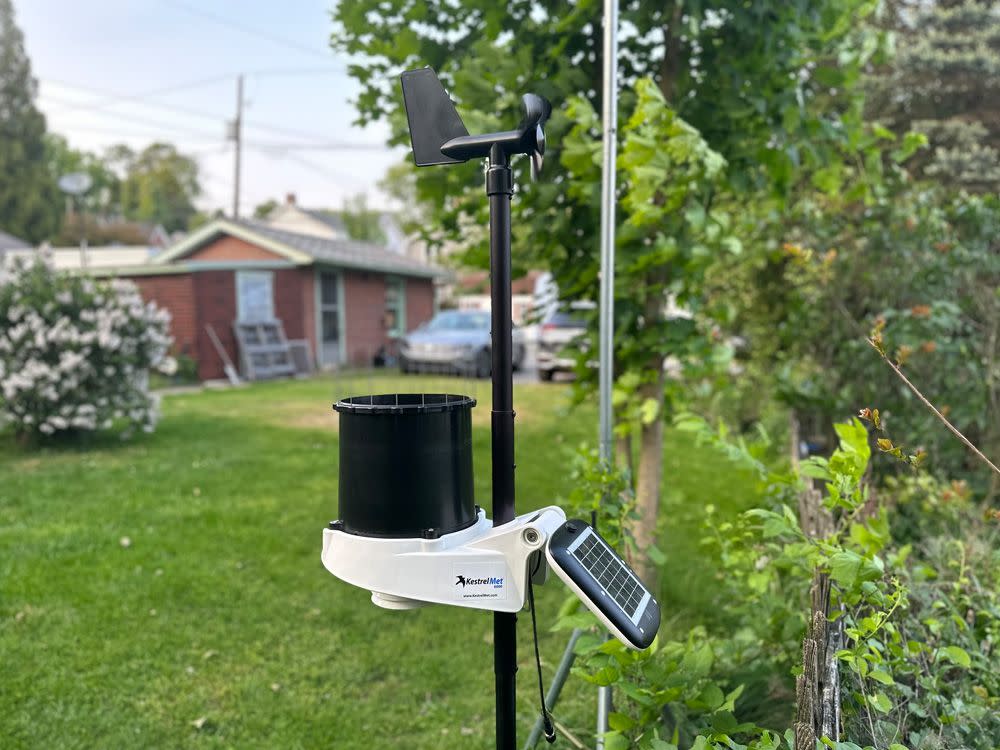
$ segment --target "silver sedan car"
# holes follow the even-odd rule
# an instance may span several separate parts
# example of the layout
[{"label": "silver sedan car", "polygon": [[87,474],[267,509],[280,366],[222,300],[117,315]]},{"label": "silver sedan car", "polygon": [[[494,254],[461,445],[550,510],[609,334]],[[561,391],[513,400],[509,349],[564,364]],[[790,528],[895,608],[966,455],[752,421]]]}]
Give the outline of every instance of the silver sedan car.
[{"label": "silver sedan car", "polygon": [[[487,378],[491,372],[490,312],[449,310],[438,313],[428,322],[406,335],[400,342],[400,368],[405,373],[418,371],[455,372]],[[525,356],[524,332],[514,326],[512,338],[513,347],[512,358],[515,370],[522,366]]]}]

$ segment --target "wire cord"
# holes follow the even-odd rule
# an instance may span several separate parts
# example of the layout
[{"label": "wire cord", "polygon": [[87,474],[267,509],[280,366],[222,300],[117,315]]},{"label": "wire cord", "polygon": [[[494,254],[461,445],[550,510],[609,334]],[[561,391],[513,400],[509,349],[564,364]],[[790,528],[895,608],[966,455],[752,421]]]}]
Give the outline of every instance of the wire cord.
[{"label": "wire cord", "polygon": [[543,684],[537,631],[536,612],[532,580],[541,565],[541,557],[539,556],[535,568],[528,577],[528,596],[532,622],[532,629],[538,680],[538,684],[542,718],[545,738],[548,743],[554,743],[556,739],[556,733],[545,703],[544,689]]}]

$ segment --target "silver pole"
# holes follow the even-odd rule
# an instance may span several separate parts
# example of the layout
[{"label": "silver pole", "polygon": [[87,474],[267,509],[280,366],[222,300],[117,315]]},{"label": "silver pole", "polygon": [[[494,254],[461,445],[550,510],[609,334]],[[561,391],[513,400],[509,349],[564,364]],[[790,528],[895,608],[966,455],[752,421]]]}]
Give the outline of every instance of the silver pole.
[{"label": "silver pole", "polygon": [[[603,157],[600,250],[601,256],[599,334],[599,454],[601,462],[610,466],[613,462],[613,422],[612,413],[614,289],[615,210],[617,107],[617,48],[618,14],[617,0],[604,0],[603,113]],[[611,704],[611,691],[609,687],[600,687],[598,692],[596,749],[603,750],[605,745],[603,736],[608,730],[608,720]],[[576,628],[557,670],[557,676],[566,675],[574,660],[573,646],[582,632]],[[551,710],[558,698],[563,680],[559,679],[553,685],[546,697],[546,704]],[[533,747],[541,733],[542,722],[539,716],[524,750]]]},{"label": "silver pole", "polygon": [[[614,292],[615,211],[617,131],[617,58],[618,0],[604,0],[603,71],[602,121],[603,127],[603,151],[601,217],[601,247],[599,346],[599,457],[606,466],[613,465],[613,418],[612,411]],[[611,702],[611,687],[600,687],[598,693],[596,749],[604,749],[604,735],[608,730],[608,718]]]}]

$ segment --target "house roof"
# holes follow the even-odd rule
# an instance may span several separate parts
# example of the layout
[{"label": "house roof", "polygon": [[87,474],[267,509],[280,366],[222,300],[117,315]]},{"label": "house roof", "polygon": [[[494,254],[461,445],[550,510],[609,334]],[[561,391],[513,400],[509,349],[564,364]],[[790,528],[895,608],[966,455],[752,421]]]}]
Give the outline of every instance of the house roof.
[{"label": "house roof", "polygon": [[324,238],[276,229],[260,222],[223,220],[219,219],[202,227],[153,259],[154,265],[181,263],[186,256],[223,235],[233,236],[274,253],[297,265],[324,264],[354,269],[423,277],[436,277],[445,275],[445,270],[390,251],[377,244],[350,240]]},{"label": "house roof", "polygon": [[6,233],[0,230],[0,250],[25,249],[29,249],[30,245],[26,242],[12,235]]},{"label": "house roof", "polygon": [[327,226],[338,233],[346,236],[348,233],[347,228],[341,216],[332,212],[320,209],[309,209],[299,208],[299,210]]}]

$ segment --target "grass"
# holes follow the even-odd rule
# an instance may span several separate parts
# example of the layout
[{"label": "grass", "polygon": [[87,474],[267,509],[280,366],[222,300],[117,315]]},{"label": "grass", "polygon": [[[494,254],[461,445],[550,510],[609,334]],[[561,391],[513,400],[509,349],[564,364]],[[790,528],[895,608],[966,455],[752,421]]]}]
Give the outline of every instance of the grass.
[{"label": "grass", "polygon": [[[478,396],[474,425],[477,500],[489,508],[489,385],[453,379],[376,376],[260,384],[241,389],[167,396],[158,432],[123,443],[114,437],[92,438],[82,444],[29,451],[0,436],[0,748],[124,748],[492,748],[493,740],[492,620],[489,614],[435,606],[401,614],[371,606],[367,593],[337,581],[323,570],[319,560],[321,529],[336,514],[337,434],[331,400],[350,393],[448,389]],[[584,406],[570,412],[565,385],[518,385],[516,389],[519,510],[550,504],[569,490],[567,468],[575,446],[596,436],[596,409]],[[668,432],[667,471],[671,565],[687,568],[685,589],[668,590],[667,609],[698,610],[699,570],[691,543],[704,502],[725,506],[742,476]],[[538,710],[529,626],[522,616],[518,715],[522,738]],[[547,632],[566,590],[550,583],[538,598],[546,682],[561,655],[565,636]],[[585,737],[592,731],[594,691],[580,679],[571,679],[556,714]]]}]

